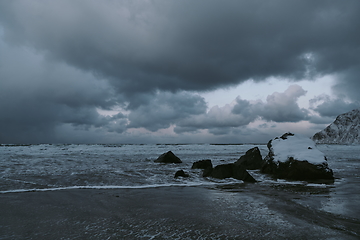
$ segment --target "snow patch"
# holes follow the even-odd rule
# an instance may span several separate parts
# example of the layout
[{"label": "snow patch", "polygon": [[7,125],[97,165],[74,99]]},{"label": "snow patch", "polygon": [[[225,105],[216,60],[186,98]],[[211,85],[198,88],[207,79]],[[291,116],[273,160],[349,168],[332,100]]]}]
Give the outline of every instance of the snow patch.
[{"label": "snow patch", "polygon": [[321,151],[317,149],[315,143],[311,139],[304,137],[300,135],[288,135],[285,139],[281,138],[276,138],[272,140],[271,144],[271,148],[274,155],[274,162],[285,162],[292,158],[299,161],[306,161],[312,164],[317,165],[323,164],[325,162],[326,164],[325,155]]}]

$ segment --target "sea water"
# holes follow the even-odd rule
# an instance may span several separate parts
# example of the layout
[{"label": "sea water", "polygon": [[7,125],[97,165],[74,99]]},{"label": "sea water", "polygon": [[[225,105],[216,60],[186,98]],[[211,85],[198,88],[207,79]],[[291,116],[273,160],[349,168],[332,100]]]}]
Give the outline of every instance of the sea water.
[{"label": "sea water", "polygon": [[[174,235],[175,230],[178,237],[192,239],[230,239],[242,237],[246,239],[286,238],[301,239],[322,230],[313,239],[360,239],[360,146],[342,145],[318,145],[319,150],[325,153],[329,166],[333,170],[335,178],[334,184],[316,184],[299,181],[290,181],[275,179],[256,170],[248,171],[258,182],[254,184],[247,184],[232,178],[222,180],[202,177],[202,171],[191,167],[193,162],[210,158],[214,166],[234,162],[248,150],[258,146],[264,158],[268,151],[266,145],[243,144],[239,145],[185,144],[168,145],[164,144],[141,145],[109,144],[78,145],[72,144],[40,144],[38,145],[1,145],[0,150],[0,200],[6,201],[5,196],[14,196],[18,199],[27,192],[38,194],[73,190],[88,189],[103,191],[107,189],[129,190],[127,193],[132,202],[141,201],[134,196],[141,195],[147,198],[149,189],[157,189],[172,196],[182,193],[178,199],[196,199],[206,193],[211,214],[216,222],[209,223],[217,227],[225,222],[230,230],[225,231],[222,227],[215,231],[204,230],[208,226],[194,216],[197,207],[202,209],[203,205],[195,205],[189,213],[194,221],[188,230],[174,226],[165,231],[157,223],[178,217],[151,218],[156,223],[153,227],[149,222],[143,226],[144,222],[149,221],[147,217],[140,215],[119,221],[137,221],[131,228],[116,231],[110,235],[99,235],[99,238],[118,239],[125,237],[147,239],[163,239]],[[167,212],[187,212],[179,207],[174,209],[173,203],[155,198],[153,205],[147,211],[152,212],[165,207]],[[163,164],[153,162],[157,157],[170,150],[184,162],[180,164]],[[239,226],[239,221],[247,221],[245,226],[260,225],[268,226],[266,231],[252,231],[236,230],[232,225]],[[292,228],[296,228],[296,224],[305,224],[302,229],[310,229],[308,234],[291,231]],[[187,178],[174,178],[175,172],[182,169],[191,176]],[[10,229],[5,220],[0,223],[0,230]],[[282,232],[268,230],[280,227],[288,230]],[[151,204],[143,199],[139,206]],[[191,205],[188,200],[185,204],[179,200],[179,205]],[[240,215],[236,218],[229,218],[236,213]],[[141,227],[143,235],[135,230]],[[14,236],[8,233],[4,238]],[[102,224],[95,221],[90,224]],[[242,207],[241,211],[236,207]],[[21,233],[18,237],[24,237]]]},{"label": "sea water", "polygon": [[[28,191],[42,191],[47,189],[82,188],[138,188],[185,185],[211,185],[217,183],[239,182],[237,180],[231,179],[220,181],[213,179],[203,179],[199,170],[192,170],[191,167],[193,162],[205,159],[211,159],[214,165],[225,163],[234,162],[249,149],[255,146],[249,145],[216,145],[202,144],[180,145],[102,145],[55,145],[42,144],[25,146],[9,145],[0,147],[0,193]],[[158,156],[170,150],[182,160],[183,164],[165,164],[153,163]],[[182,169],[192,176],[188,178],[174,178],[175,172]],[[265,145],[259,145],[260,149],[265,153],[266,149]]]}]

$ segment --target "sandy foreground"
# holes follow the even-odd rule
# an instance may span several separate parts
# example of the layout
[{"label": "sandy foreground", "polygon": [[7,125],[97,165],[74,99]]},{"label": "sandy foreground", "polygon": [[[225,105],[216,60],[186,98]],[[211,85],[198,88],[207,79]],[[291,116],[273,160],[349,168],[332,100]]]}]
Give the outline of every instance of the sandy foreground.
[{"label": "sandy foreground", "polygon": [[351,219],[345,219],[293,203],[288,195],[285,199],[280,195],[269,193],[254,193],[239,189],[235,190],[213,189],[202,187],[160,187],[140,189],[78,189],[37,192],[0,193],[0,239],[358,239],[360,223]]}]

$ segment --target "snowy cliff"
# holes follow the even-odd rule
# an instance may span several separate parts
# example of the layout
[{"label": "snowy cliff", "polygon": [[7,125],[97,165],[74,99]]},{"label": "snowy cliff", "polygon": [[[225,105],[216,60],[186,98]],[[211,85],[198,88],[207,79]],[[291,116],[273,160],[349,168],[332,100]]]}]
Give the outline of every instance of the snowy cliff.
[{"label": "snowy cliff", "polygon": [[336,120],[323,130],[315,134],[312,138],[316,143],[335,144],[360,144],[360,109],[356,109],[349,112],[337,116]]}]

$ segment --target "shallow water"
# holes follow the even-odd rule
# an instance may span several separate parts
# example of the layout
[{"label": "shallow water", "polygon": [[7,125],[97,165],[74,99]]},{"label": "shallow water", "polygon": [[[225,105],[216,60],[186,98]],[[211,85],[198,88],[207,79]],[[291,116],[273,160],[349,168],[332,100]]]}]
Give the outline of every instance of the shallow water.
[{"label": "shallow water", "polygon": [[[65,239],[83,238],[102,239],[185,239],[347,239],[360,239],[360,233],[360,146],[319,145],[318,148],[325,153],[336,178],[335,184],[314,184],[305,182],[277,180],[256,171],[249,171],[258,182],[254,184],[247,184],[235,179],[219,180],[201,177],[201,170],[191,170],[192,162],[204,159],[211,159],[214,165],[233,162],[255,145],[195,145],[51,145],[5,146],[0,147],[0,199],[3,213],[0,222],[0,239],[35,239],[42,237]],[[184,162],[181,164],[159,164],[153,162],[159,155],[170,150]],[[190,174],[189,178],[174,178],[174,173],[181,168]],[[258,144],[264,157],[267,153],[267,146]],[[36,220],[44,227],[35,227]],[[67,233],[60,230],[67,227]],[[28,231],[23,230],[29,225]]]}]

